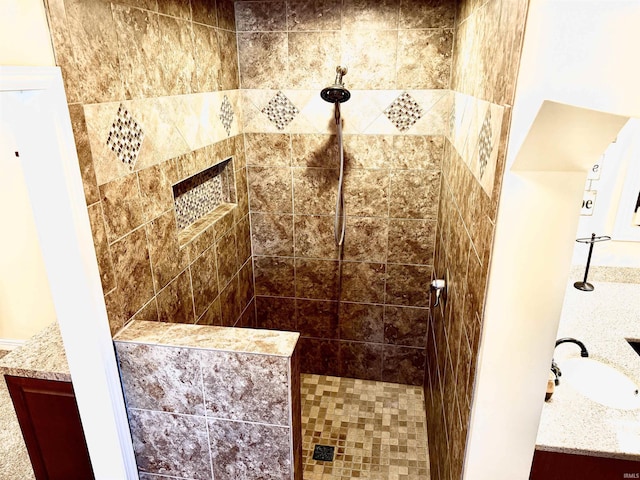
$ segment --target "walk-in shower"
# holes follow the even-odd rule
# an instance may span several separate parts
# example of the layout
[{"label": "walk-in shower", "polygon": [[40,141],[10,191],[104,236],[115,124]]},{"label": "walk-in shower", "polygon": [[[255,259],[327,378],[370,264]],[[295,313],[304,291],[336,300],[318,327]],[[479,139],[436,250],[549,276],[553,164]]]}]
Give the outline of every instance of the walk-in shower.
[{"label": "walk-in shower", "polygon": [[344,240],[346,224],[346,216],[344,208],[344,197],[343,193],[344,173],[344,153],[342,133],[342,124],[340,108],[340,104],[350,100],[351,94],[344,85],[342,78],[348,72],[346,67],[337,66],[334,84],[323,89],[320,94],[323,100],[334,104],[335,108],[335,119],[337,131],[340,169],[336,205],[334,225],[334,236],[336,245],[339,247],[343,244]]}]

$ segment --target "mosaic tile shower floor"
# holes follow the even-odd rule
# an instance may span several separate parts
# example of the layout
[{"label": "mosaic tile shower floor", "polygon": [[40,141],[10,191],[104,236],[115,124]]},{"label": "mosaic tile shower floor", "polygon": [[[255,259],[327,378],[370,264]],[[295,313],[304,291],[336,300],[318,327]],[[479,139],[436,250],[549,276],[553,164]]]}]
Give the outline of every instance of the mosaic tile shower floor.
[{"label": "mosaic tile shower floor", "polygon": [[[374,480],[430,480],[423,388],[406,385],[304,374],[301,377],[301,390],[303,442],[304,480],[340,480],[358,478]],[[335,457],[332,463],[312,459],[314,448],[317,444],[335,447]]]}]

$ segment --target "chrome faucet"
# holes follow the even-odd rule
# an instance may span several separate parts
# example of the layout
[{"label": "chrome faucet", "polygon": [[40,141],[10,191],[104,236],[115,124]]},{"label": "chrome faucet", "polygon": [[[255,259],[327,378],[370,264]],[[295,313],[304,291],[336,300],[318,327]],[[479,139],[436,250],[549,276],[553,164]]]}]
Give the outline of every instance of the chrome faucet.
[{"label": "chrome faucet", "polygon": [[[556,340],[555,347],[563,343],[573,343],[580,347],[581,351],[581,357],[588,357],[589,355],[587,350],[584,344],[580,341],[574,338],[570,337],[565,337],[560,339]],[[555,376],[554,382],[556,386],[560,384],[559,378],[562,374],[560,369],[554,359],[552,359],[551,370]]]}]

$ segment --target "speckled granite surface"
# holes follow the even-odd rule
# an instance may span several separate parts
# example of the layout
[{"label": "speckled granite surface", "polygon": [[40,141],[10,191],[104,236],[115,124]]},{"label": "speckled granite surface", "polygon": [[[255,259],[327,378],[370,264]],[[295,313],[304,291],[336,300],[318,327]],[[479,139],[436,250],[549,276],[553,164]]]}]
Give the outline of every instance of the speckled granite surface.
[{"label": "speckled granite surface", "polygon": [[114,340],[118,342],[126,342],[141,343],[175,347],[187,347],[200,349],[259,354],[288,357],[292,355],[299,337],[299,333],[268,330],[192,325],[142,321],[133,321],[124,329],[115,336]]},{"label": "speckled granite surface", "polygon": [[9,375],[63,381],[71,381],[68,365],[57,322],[53,323],[31,338],[22,346],[14,350],[0,360],[0,375]]},{"label": "speckled granite surface", "polygon": [[[625,339],[638,339],[640,335],[640,285],[628,283],[609,283],[590,281],[595,287],[594,292],[583,292],[573,288],[573,278],[567,287],[560,325],[557,337],[573,337],[583,341],[589,352],[590,357],[613,366],[640,385],[640,359]],[[588,399],[571,389],[567,382],[561,380],[551,400],[544,405],[537,439],[537,448],[542,450],[620,458],[640,461],[640,410],[622,410],[606,407]],[[562,370],[563,359],[580,358],[580,351],[575,345],[563,344],[556,348],[555,359]]]}]

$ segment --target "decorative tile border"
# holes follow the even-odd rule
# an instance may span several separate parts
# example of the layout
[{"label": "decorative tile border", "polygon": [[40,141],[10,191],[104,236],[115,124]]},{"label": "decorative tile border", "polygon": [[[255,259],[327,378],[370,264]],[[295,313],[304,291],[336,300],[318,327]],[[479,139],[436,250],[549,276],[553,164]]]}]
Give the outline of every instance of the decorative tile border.
[{"label": "decorative tile border", "polygon": [[295,117],[299,112],[296,106],[279,90],[275,95],[262,110],[262,111],[272,123],[274,123],[278,130],[283,130]]},{"label": "decorative tile border", "polygon": [[423,110],[420,106],[407,92],[403,92],[388,108],[383,111],[386,116],[401,132],[405,132],[411,128],[423,115]]},{"label": "decorative tile border", "polygon": [[144,138],[144,132],[142,128],[131,115],[124,105],[120,104],[115,118],[109,131],[106,143],[119,160],[133,170],[139,154],[142,142]]},{"label": "decorative tile border", "polygon": [[448,136],[452,144],[484,190],[488,195],[492,194],[498,151],[498,147],[504,112],[504,107],[480,100],[474,97],[455,92],[453,99],[453,103],[451,111]]},{"label": "decorative tile border", "polygon": [[[448,90],[351,90],[351,99],[341,105],[343,121],[344,134],[441,135],[446,134],[448,130],[447,123],[451,109],[452,93]],[[248,90],[242,90],[242,105],[245,133],[335,133],[334,105],[321,99],[319,90]],[[274,103],[276,97],[287,100],[300,112],[283,121],[279,121]]]},{"label": "decorative tile border", "polygon": [[224,127],[227,132],[227,136],[231,134],[231,127],[233,122],[234,114],[233,108],[231,104],[227,95],[225,94],[222,102],[221,109],[219,117]]},{"label": "decorative tile border", "polygon": [[[243,120],[240,90],[224,91],[93,104],[83,105],[96,177],[99,186],[135,171],[143,169],[242,133]],[[140,145],[135,149],[137,142],[124,143],[127,148],[117,147],[119,136],[125,139],[138,139]],[[121,132],[129,132],[124,137]]]}]

